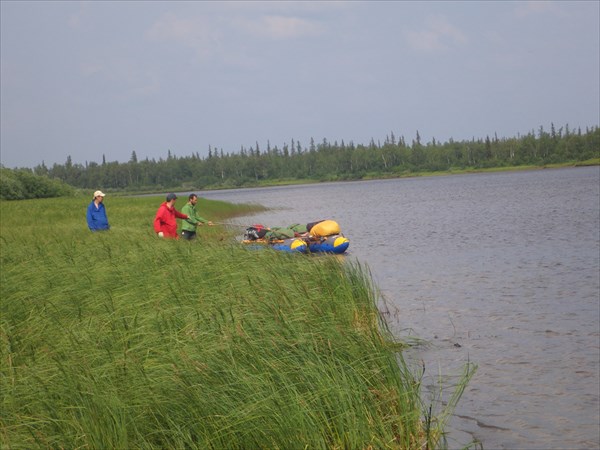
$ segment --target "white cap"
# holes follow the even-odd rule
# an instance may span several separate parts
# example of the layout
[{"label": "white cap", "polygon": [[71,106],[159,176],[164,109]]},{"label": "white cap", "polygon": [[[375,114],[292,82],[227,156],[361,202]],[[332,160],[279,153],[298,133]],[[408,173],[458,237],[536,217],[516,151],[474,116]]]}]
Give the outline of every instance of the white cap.
[{"label": "white cap", "polygon": [[102,191],[98,190],[94,192],[93,197],[94,199],[99,196],[104,197],[105,195]]}]

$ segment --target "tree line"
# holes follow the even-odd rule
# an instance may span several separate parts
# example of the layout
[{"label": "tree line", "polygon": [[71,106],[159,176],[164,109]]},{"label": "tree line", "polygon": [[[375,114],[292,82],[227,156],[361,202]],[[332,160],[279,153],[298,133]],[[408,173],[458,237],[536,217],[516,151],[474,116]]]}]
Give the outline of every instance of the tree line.
[{"label": "tree line", "polygon": [[419,172],[444,171],[457,169],[503,167],[585,161],[600,157],[600,129],[596,126],[591,128],[570,130],[568,124],[556,130],[553,123],[548,131],[542,127],[525,135],[509,138],[490,137],[460,141],[439,142],[434,139],[422,144],[419,132],[409,144],[403,136],[397,137],[392,133],[382,142],[373,140],[367,145],[323,140],[317,144],[312,138],[308,147],[293,139],[280,148],[267,142],[266,148],[261,148],[258,143],[248,148],[243,147],[235,154],[209,147],[207,156],[201,157],[197,152],[187,156],[177,157],[168,150],[166,158],[139,160],[134,150],[128,162],[107,162],[104,157],[101,163],[91,162],[83,164],[73,163],[70,155],[65,163],[46,167],[44,162],[30,170],[33,174],[59,180],[77,188],[92,189],[98,188],[120,190],[155,190],[174,188],[204,189],[249,186],[280,180],[312,180],[323,181],[356,180],[368,177],[394,177]]}]

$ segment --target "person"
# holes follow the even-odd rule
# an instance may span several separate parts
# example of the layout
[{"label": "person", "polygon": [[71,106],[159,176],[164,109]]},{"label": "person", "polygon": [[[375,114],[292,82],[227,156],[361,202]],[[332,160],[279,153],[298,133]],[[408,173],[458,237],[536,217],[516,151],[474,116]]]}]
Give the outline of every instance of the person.
[{"label": "person", "polygon": [[154,221],[154,229],[160,239],[161,237],[178,239],[176,218],[183,219],[188,219],[188,215],[181,213],[175,209],[175,203],[178,197],[173,193],[169,193],[166,198],[166,201],[161,204],[158,209]]},{"label": "person", "polygon": [[196,226],[206,224],[212,227],[213,223],[199,216],[196,210],[196,206],[198,199],[196,194],[193,193],[188,196],[188,202],[182,208],[181,212],[189,217],[182,222],[182,229],[181,236],[187,240],[192,240],[196,238]]},{"label": "person", "polygon": [[92,200],[88,207],[86,216],[89,229],[93,232],[98,231],[105,231],[110,229],[110,226],[108,222],[106,211],[103,201],[105,195],[102,191],[98,190],[94,192]]}]

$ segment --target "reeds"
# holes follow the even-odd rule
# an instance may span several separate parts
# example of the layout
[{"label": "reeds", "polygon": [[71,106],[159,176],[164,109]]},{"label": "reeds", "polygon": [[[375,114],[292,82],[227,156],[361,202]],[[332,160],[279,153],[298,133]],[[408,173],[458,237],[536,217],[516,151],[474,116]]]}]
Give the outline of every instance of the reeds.
[{"label": "reeds", "polygon": [[[366,268],[334,258],[289,254],[242,248],[227,231],[217,227],[201,229],[195,242],[158,240],[149,228],[158,199],[119,199],[107,201],[111,232],[91,234],[85,227],[84,207],[75,214],[64,201],[0,202],[1,296],[1,439],[1,448],[200,448],[204,449],[397,448],[432,448],[441,444],[442,427],[425,428],[428,408],[421,404],[419,380],[389,344],[391,338],[376,308],[377,296]],[[202,214],[212,220],[233,214],[235,208],[218,214],[207,201]]]}]

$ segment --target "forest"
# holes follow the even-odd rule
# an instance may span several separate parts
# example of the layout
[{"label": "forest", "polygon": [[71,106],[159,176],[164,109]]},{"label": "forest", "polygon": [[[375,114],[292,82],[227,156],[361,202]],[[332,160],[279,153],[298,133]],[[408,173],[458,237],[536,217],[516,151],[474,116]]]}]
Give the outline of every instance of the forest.
[{"label": "forest", "polygon": [[552,123],[549,132],[542,127],[525,135],[509,138],[487,137],[465,141],[422,142],[419,133],[408,143],[404,136],[396,137],[393,132],[386,136],[383,142],[372,140],[368,145],[324,140],[316,144],[313,138],[307,146],[294,139],[280,147],[269,144],[264,148],[256,144],[233,153],[210,147],[207,156],[201,156],[198,152],[185,156],[177,156],[168,150],[165,159],[138,159],[136,151],[132,151],[128,162],[107,162],[103,154],[102,162],[74,163],[70,155],[64,164],[58,164],[48,167],[43,163],[32,169],[17,169],[36,175],[63,182],[75,188],[90,189],[97,188],[128,191],[152,191],[168,189],[216,189],[263,185],[285,181],[334,181],[407,176],[418,173],[531,165],[536,166],[593,160],[600,156],[600,131],[598,127],[571,130],[568,125],[556,129]]}]

